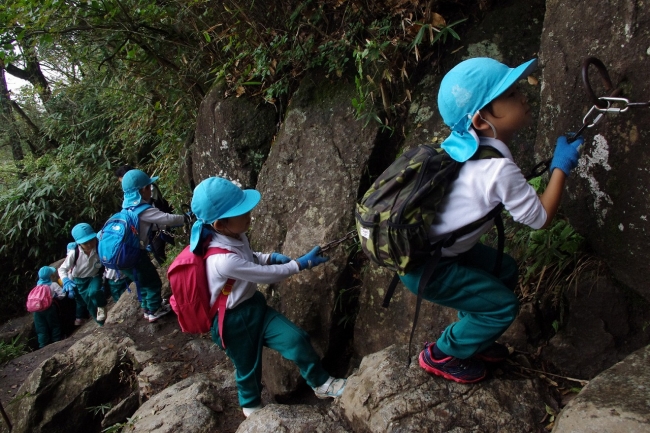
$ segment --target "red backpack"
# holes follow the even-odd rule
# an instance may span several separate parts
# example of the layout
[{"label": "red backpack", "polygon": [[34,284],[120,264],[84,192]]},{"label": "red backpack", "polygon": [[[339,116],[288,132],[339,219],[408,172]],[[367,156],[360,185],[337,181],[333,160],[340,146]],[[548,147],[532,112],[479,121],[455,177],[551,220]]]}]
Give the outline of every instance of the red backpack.
[{"label": "red backpack", "polygon": [[29,292],[26,304],[27,310],[29,312],[39,312],[47,310],[52,304],[52,296],[50,286],[42,284],[36,286]]},{"label": "red backpack", "polygon": [[[168,278],[170,283],[172,294],[170,298],[170,305],[177,316],[182,332],[199,334],[209,332],[214,318],[221,306],[225,311],[225,303],[235,280],[228,279],[217,301],[210,308],[210,293],[207,279],[205,261],[209,256],[216,254],[232,254],[231,251],[215,247],[207,249],[206,253],[202,256],[197,255],[190,251],[190,247],[188,245],[174,260],[168,269]],[[219,315],[219,334],[221,335],[224,314]],[[225,347],[222,336],[222,345]]]}]

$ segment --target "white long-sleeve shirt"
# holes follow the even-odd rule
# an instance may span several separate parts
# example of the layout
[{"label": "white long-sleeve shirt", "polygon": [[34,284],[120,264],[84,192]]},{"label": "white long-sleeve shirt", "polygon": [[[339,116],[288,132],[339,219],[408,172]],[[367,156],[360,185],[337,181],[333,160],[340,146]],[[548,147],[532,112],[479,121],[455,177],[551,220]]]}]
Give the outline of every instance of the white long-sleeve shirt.
[{"label": "white long-sleeve shirt", "polygon": [[257,289],[257,284],[270,284],[278,282],[300,271],[298,264],[293,260],[286,264],[276,265],[267,265],[270,255],[251,251],[247,237],[243,234],[239,235],[242,239],[238,240],[227,236],[215,233],[208,247],[219,247],[230,251],[235,254],[216,254],[208,257],[206,261],[207,277],[211,295],[210,305],[213,305],[226,282],[230,278],[236,280],[227,301],[226,308],[231,309],[253,296]]},{"label": "white long-sleeve shirt", "polygon": [[52,282],[51,284],[50,282],[50,289],[52,297],[58,299],[63,299],[65,296],[65,292],[64,294],[63,290],[60,285],[56,282]]},{"label": "white long-sleeve shirt", "polygon": [[96,248],[92,250],[88,256],[79,245],[78,247],[79,253],[75,264],[75,249],[71,249],[67,254],[65,259],[58,269],[58,273],[61,279],[78,277],[81,278],[93,277],[98,274],[102,265],[99,259]]},{"label": "white long-sleeve shirt", "polygon": [[[454,231],[480,219],[501,203],[516,221],[536,229],[541,228],[546,222],[547,214],[534,188],[528,183],[520,169],[514,162],[511,153],[506,145],[498,139],[481,137],[480,145],[493,147],[502,154],[503,158],[468,160],[460,169],[458,177],[452,183],[450,189],[441,202],[441,210],[429,232],[431,240],[434,243]],[[442,250],[442,255],[446,257],[455,256],[472,248],[479,240],[481,236],[491,228],[493,221],[489,221],[476,230],[460,238],[450,247]]]},{"label": "white long-sleeve shirt", "polygon": [[164,229],[170,227],[181,226],[184,224],[185,220],[183,215],[168,214],[161,211],[154,207],[152,207],[143,211],[139,216],[139,230],[140,248],[145,250],[149,242],[149,232],[152,225],[156,225],[155,229]]}]

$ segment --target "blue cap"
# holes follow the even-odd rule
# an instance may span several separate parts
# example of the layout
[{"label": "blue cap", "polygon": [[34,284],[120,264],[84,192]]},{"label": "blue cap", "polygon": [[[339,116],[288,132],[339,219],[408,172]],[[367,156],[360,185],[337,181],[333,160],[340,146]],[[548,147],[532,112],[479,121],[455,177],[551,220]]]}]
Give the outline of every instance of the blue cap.
[{"label": "blue cap", "polygon": [[142,199],[139,191],[146,186],[154,183],[159,177],[157,176],[150,178],[147,174],[142,171],[137,169],[133,169],[124,174],[122,181],[122,188],[124,192],[124,199],[122,207],[125,208],[139,205]]},{"label": "blue cap", "polygon": [[218,177],[212,177],[203,181],[195,188],[191,204],[192,212],[196,215],[197,221],[193,224],[190,244],[190,248],[193,252],[200,240],[203,224],[211,224],[217,220],[242,215],[250,211],[259,203],[261,196],[258,191],[251,189],[243,190],[230,181],[226,179]]},{"label": "blue cap", "polygon": [[38,275],[39,279],[37,283],[37,285],[43,284],[47,284],[51,283],[51,275],[57,272],[56,268],[48,266],[43,266],[45,267],[40,268],[38,272]]},{"label": "blue cap", "polygon": [[77,247],[77,243],[75,242],[71,242],[67,244],[67,246],[66,250],[69,251],[75,249]]},{"label": "blue cap", "polygon": [[476,152],[479,142],[478,136],[472,128],[472,118],[476,112],[486,106],[519,80],[529,75],[537,66],[537,59],[533,59],[515,68],[510,68],[502,63],[490,58],[473,58],[464,61],[452,68],[442,79],[438,95],[438,108],[445,123],[452,129],[452,133],[443,143],[441,147],[446,150],[453,159],[460,162],[465,162]]},{"label": "blue cap", "polygon": [[80,223],[73,227],[72,231],[72,235],[75,240],[76,244],[82,244],[96,238],[96,233],[89,224],[85,223]]}]

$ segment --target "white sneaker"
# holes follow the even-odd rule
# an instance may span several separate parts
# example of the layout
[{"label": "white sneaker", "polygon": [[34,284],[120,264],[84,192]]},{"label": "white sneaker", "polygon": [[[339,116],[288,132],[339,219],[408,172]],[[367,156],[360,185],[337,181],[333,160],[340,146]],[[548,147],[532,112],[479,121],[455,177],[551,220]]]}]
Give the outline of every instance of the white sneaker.
[{"label": "white sneaker", "polygon": [[328,380],[322,385],[318,387],[313,388],[316,396],[321,399],[330,398],[337,398],[341,396],[344,390],[346,383],[346,379],[340,378],[335,378],[330,376]]},{"label": "white sneaker", "polygon": [[106,317],[106,314],[105,307],[98,307],[96,316],[98,322],[105,321]]},{"label": "white sneaker", "polygon": [[262,409],[263,407],[262,405],[258,405],[258,406],[250,408],[242,408],[244,413],[245,417],[248,417],[253,413],[257,411]]},{"label": "white sneaker", "polygon": [[161,305],[155,312],[151,312],[149,315],[149,322],[151,323],[156,321],[161,317],[167,314],[171,311],[171,308],[169,304],[165,305]]}]

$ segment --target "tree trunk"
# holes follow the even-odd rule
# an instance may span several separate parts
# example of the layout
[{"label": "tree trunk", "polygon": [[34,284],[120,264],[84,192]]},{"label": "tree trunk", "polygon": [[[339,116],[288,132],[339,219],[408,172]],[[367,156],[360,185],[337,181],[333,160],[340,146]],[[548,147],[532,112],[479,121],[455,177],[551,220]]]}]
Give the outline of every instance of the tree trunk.
[{"label": "tree trunk", "polygon": [[11,146],[13,158],[18,168],[22,168],[22,160],[25,158],[16,128],[16,123],[12,113],[12,108],[9,90],[7,86],[6,81],[4,65],[0,63],[0,115],[4,121],[3,123],[7,126],[7,134],[10,147]]}]

